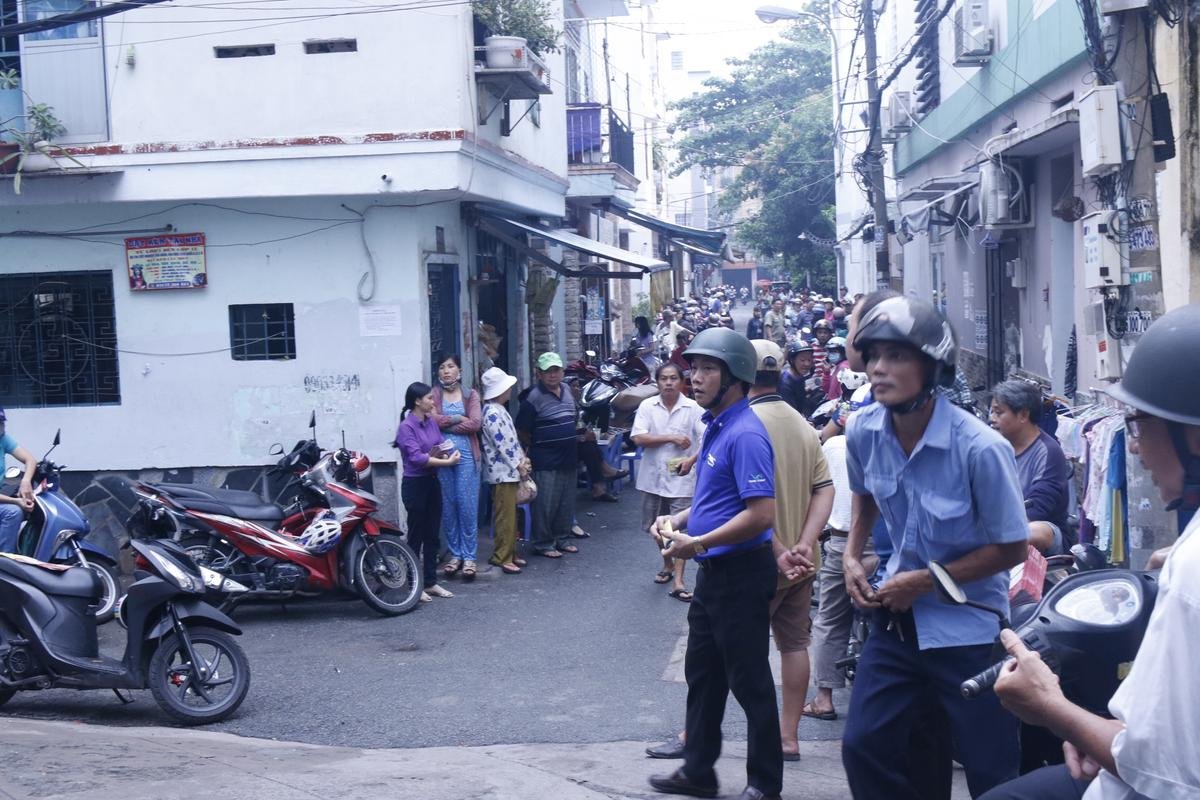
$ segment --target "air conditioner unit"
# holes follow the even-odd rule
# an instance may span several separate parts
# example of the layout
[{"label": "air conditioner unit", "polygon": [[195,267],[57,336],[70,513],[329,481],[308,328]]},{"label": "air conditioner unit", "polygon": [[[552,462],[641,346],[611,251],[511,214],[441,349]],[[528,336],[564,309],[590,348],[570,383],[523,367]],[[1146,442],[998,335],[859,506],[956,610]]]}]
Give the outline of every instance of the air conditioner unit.
[{"label": "air conditioner unit", "polygon": [[896,91],[890,97],[887,104],[889,121],[891,129],[898,132],[905,132],[912,129],[912,100],[911,93],[906,91]]},{"label": "air conditioner unit", "polygon": [[1031,195],[1021,175],[1020,163],[1007,158],[1003,164],[996,160],[985,161],[980,166],[979,201],[981,222],[985,228],[1008,228],[1030,226],[1033,217]]},{"label": "air conditioner unit", "polygon": [[964,0],[963,5],[956,9],[954,17],[955,43],[955,66],[967,66],[985,63],[992,54],[993,46],[993,36],[990,25],[987,0]]}]

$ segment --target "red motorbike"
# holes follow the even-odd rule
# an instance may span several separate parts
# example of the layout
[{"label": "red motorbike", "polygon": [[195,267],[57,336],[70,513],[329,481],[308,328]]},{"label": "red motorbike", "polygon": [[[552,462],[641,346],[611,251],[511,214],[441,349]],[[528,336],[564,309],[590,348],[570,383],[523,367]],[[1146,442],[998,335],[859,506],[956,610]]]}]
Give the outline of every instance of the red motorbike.
[{"label": "red motorbike", "polygon": [[313,439],[299,442],[275,467],[296,476],[297,495],[287,506],[267,502],[255,493],[190,484],[137,483],[133,490],[142,498],[130,523],[131,535],[170,538],[179,543],[197,563],[249,588],[247,592],[220,597],[225,606],[248,599],[286,599],[343,590],[359,595],[373,610],[386,615],[405,614],[418,604],[423,588],[422,572],[416,556],[403,539],[401,531],[375,518],[379,503],[376,497],[358,486],[358,478],[370,466],[366,458],[342,448],[322,454]]}]

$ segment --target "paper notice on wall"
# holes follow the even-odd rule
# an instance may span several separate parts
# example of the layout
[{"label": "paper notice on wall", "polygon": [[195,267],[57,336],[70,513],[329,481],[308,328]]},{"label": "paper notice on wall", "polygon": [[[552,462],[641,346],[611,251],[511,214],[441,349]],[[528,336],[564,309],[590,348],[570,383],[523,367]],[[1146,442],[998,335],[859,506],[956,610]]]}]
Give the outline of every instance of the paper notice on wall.
[{"label": "paper notice on wall", "polygon": [[603,335],[603,320],[593,319],[588,319],[584,321],[584,335]]},{"label": "paper notice on wall", "polygon": [[397,305],[388,305],[359,306],[359,313],[360,335],[365,337],[372,336],[397,336],[402,335],[401,317],[401,307]]},{"label": "paper notice on wall", "polygon": [[171,289],[197,289],[207,286],[205,234],[200,233],[125,238],[125,246],[129,286],[132,291],[145,291]]}]

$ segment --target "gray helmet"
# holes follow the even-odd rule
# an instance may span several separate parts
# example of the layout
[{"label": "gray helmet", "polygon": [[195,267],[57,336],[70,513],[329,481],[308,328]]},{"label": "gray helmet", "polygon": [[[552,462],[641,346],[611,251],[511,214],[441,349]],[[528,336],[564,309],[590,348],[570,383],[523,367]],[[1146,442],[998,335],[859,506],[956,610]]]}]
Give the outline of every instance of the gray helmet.
[{"label": "gray helmet", "polygon": [[1170,312],[1154,322],[1136,345],[1120,382],[1107,388],[1107,393],[1118,401],[1148,414],[1185,425],[1200,425],[1200,360],[1195,355],[1200,336],[1200,303],[1193,303]]},{"label": "gray helmet", "polygon": [[722,327],[712,327],[704,330],[697,334],[683,354],[690,362],[693,357],[698,355],[711,357],[725,364],[734,378],[747,383],[753,383],[756,375],[757,355],[753,345],[746,337],[732,330]]},{"label": "gray helmet", "polygon": [[884,300],[865,313],[860,321],[854,339],[854,346],[865,354],[872,343],[890,341],[909,345],[930,358],[937,366],[934,377],[935,383],[944,386],[953,385],[958,346],[952,326],[930,303],[915,298],[899,296]]}]

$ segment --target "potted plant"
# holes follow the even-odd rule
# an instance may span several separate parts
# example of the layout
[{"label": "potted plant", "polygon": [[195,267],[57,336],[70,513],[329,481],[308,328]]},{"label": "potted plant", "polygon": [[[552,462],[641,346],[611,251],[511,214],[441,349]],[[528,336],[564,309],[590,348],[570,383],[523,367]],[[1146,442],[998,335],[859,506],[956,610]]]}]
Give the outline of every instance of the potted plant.
[{"label": "potted plant", "polygon": [[535,53],[542,54],[556,51],[559,32],[547,21],[553,16],[549,0],[472,0],[473,14],[492,34],[483,40],[487,49],[487,65],[492,68],[510,68],[527,66],[523,51],[527,47]]},{"label": "potted plant", "polygon": [[[66,129],[48,105],[35,102],[22,91],[22,101],[26,111],[0,121],[0,173],[14,175],[13,185],[15,194],[21,194],[21,179],[30,155],[43,155],[59,168],[67,168],[64,160],[81,167],[85,166],[61,148],[50,144],[51,140],[65,133]],[[0,90],[20,89],[20,78],[15,69],[0,71]]]}]

